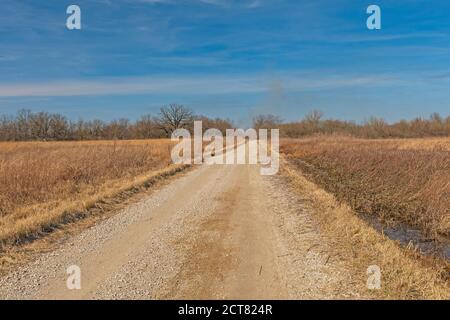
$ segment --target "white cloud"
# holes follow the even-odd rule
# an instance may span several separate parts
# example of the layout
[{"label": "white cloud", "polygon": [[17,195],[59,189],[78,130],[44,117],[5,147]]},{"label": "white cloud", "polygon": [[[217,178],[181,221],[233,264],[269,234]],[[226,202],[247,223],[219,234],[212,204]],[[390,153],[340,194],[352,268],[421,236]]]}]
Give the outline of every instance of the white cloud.
[{"label": "white cloud", "polygon": [[8,55],[0,55],[0,62],[9,62],[18,60],[19,57],[18,56]]},{"label": "white cloud", "polygon": [[251,8],[252,9],[261,7],[263,3],[262,2],[261,0],[254,0],[250,2],[247,6],[247,8]]},{"label": "white cloud", "polygon": [[173,3],[173,1],[171,0],[136,0],[139,2],[147,3],[151,4],[166,3]]},{"label": "white cloud", "polygon": [[[262,75],[236,76],[218,76],[152,77],[107,78],[99,80],[71,81],[64,81],[41,83],[15,84],[0,84],[0,97],[54,96],[77,96],[102,95],[149,94],[229,94],[262,93],[270,90],[270,78]],[[403,83],[401,79],[393,75],[357,76],[349,76],[317,77],[301,74],[288,74],[280,77],[284,92],[297,92],[309,90],[318,90],[348,87],[374,86]]]},{"label": "white cloud", "polygon": [[[237,6],[243,5],[243,7],[247,8],[251,8],[251,9],[260,7],[263,3],[262,0],[248,0],[248,3],[242,3],[246,1],[218,0],[189,0],[192,2],[202,3],[212,5],[218,6],[229,7],[233,5],[239,5]],[[143,3],[156,4],[172,4],[179,3],[183,2],[183,0],[132,0]]]}]

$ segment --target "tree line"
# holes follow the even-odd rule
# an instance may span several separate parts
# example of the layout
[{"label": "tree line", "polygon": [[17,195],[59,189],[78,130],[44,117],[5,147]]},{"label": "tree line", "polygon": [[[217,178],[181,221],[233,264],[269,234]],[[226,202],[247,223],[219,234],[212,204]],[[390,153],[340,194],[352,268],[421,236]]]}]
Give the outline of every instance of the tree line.
[{"label": "tree line", "polygon": [[309,113],[302,119],[298,121],[285,123],[279,117],[272,115],[260,115],[254,118],[253,125],[256,128],[279,128],[281,137],[297,138],[319,134],[328,135],[344,135],[362,138],[406,138],[437,137],[450,136],[450,116],[445,118],[437,113],[432,113],[428,119],[418,117],[411,120],[403,120],[393,123],[388,123],[383,118],[372,117],[362,123],[357,123],[353,121],[348,121],[332,119],[325,119],[323,112],[315,110]]},{"label": "tree line", "polygon": [[[232,121],[218,118],[213,119],[205,116],[197,115],[190,109],[178,104],[172,104],[161,108],[156,116],[144,115],[134,122],[124,118],[107,122],[100,120],[83,120],[73,121],[58,113],[38,112],[32,112],[28,110],[19,110],[15,116],[0,116],[0,141],[35,141],[78,140],[95,140],[168,138],[174,130],[181,128],[192,130],[194,120],[201,120],[203,124],[203,129],[218,128],[224,135],[226,130],[234,127]],[[258,129],[263,128],[268,129],[279,128],[281,137],[296,138],[318,134],[335,134],[366,138],[404,138],[442,136],[450,136],[450,116],[445,118],[434,112],[428,119],[418,118],[411,120],[403,120],[391,124],[380,118],[373,117],[362,123],[332,119],[325,119],[322,111],[312,111],[300,120],[292,122],[285,122],[278,116],[269,114],[254,116],[253,121],[253,128]]]},{"label": "tree line", "polygon": [[0,141],[21,141],[92,140],[135,139],[168,138],[175,129],[182,128],[192,129],[194,120],[202,120],[204,129],[216,128],[225,133],[225,129],[232,128],[231,121],[218,118],[214,119],[204,116],[194,114],[190,109],[178,104],[171,104],[160,109],[159,114],[155,116],[145,115],[133,122],[125,118],[114,120],[107,122],[100,120],[81,120],[73,121],[58,113],[38,112],[32,112],[28,110],[19,110],[15,116],[0,116]]}]

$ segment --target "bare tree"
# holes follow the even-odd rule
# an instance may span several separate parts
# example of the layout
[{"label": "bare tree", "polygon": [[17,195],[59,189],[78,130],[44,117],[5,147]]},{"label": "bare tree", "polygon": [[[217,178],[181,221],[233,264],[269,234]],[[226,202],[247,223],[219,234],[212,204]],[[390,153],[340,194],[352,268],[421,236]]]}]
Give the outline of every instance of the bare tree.
[{"label": "bare tree", "polygon": [[305,116],[305,121],[315,125],[318,125],[320,121],[324,115],[322,111],[318,110],[314,110],[310,112]]},{"label": "bare tree", "polygon": [[89,127],[89,132],[90,136],[94,139],[100,139],[104,138],[104,129],[106,125],[103,121],[96,119],[95,119],[89,122],[89,124],[88,129]]},{"label": "bare tree", "polygon": [[15,137],[19,140],[27,140],[31,138],[32,137],[31,128],[32,127],[31,122],[32,114],[30,110],[25,110],[23,109],[18,111],[16,118],[16,125],[17,137]]},{"label": "bare tree", "polygon": [[212,118],[202,115],[196,115],[194,118],[195,121],[200,121],[202,122],[202,126],[203,132],[204,132],[209,129],[217,129],[222,132],[225,136],[227,128],[228,129],[232,129],[233,127],[232,121],[227,119],[216,118]]},{"label": "bare tree", "polygon": [[168,106],[162,107],[160,110],[159,117],[157,121],[159,128],[163,130],[167,135],[171,135],[171,133],[177,129],[183,128],[187,128],[192,125],[193,117],[193,112],[189,109],[181,105],[175,104],[171,104]]},{"label": "bare tree", "polygon": [[370,138],[378,138],[376,137],[384,138],[388,136],[388,125],[386,121],[384,119],[371,116],[365,123],[364,127],[365,131],[365,135]]},{"label": "bare tree", "polygon": [[[203,131],[212,128],[218,128],[224,135],[226,130],[234,126],[232,121],[219,118],[215,119],[200,115],[194,116],[192,111],[180,105],[174,105],[162,108],[159,117],[155,118],[149,115],[143,116],[135,122],[131,122],[127,119],[122,119],[106,122],[99,120],[83,120],[73,121],[60,114],[51,114],[44,112],[32,112],[28,110],[19,110],[15,116],[0,115],[0,141],[47,140],[77,140],[100,139],[147,139],[168,137],[175,129],[184,128],[191,130],[194,119],[203,121]],[[289,123],[283,123],[279,117],[269,114],[256,116],[253,120],[253,128],[279,128],[282,136],[292,138],[318,134],[340,134],[368,138],[401,137],[405,138],[435,136],[450,136],[450,116],[444,117],[436,113],[432,114],[429,118],[418,118],[410,120],[403,120],[391,124],[380,118],[371,117],[361,125],[355,122],[332,119],[322,119],[323,114],[319,111],[313,111],[300,121]]]},{"label": "bare tree", "polygon": [[122,118],[118,120],[113,120],[107,125],[106,125],[104,129],[106,137],[109,139],[117,139],[122,140],[131,138],[130,137],[130,125],[129,120],[125,118]]},{"label": "bare tree", "polygon": [[143,115],[140,119],[136,121],[133,127],[133,134],[138,138],[142,139],[159,138],[164,136],[164,132],[160,128],[158,124],[158,120],[150,115]]},{"label": "bare tree", "polygon": [[267,114],[263,115],[258,115],[253,118],[253,128],[257,130],[262,129],[270,129],[279,127],[282,123],[282,119],[278,116],[271,114]]},{"label": "bare tree", "polygon": [[17,129],[15,125],[16,125],[15,119],[14,118],[10,116],[2,115],[0,118],[0,140],[3,141],[14,140],[18,140]]},{"label": "bare tree", "polygon": [[50,135],[51,121],[51,115],[46,112],[37,112],[39,113],[32,114],[31,117],[31,132],[33,139],[43,140],[47,140],[48,139]]}]

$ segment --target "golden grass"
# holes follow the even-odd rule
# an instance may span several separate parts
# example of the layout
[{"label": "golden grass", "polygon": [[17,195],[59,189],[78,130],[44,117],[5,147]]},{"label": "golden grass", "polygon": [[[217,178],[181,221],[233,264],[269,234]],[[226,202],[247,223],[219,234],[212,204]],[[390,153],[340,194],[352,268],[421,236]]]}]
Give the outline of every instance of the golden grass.
[{"label": "golden grass", "polygon": [[169,140],[140,140],[138,141],[52,142],[34,142],[0,143],[0,246],[22,241],[36,236],[50,228],[71,219],[103,200],[126,190],[145,183],[156,176],[178,169],[178,166],[171,165],[170,151],[173,143]]},{"label": "golden grass", "polygon": [[[330,239],[334,253],[333,259],[341,259],[353,272],[360,285],[355,290],[366,292],[369,297],[380,299],[450,299],[450,289],[448,281],[448,272],[444,264],[438,263],[431,258],[423,258],[417,253],[410,249],[404,249],[394,242],[376,231],[359,218],[349,206],[338,202],[334,196],[328,193],[304,177],[296,165],[283,165],[283,174],[287,176],[311,211],[322,232]],[[377,265],[381,270],[381,290],[370,290],[366,288],[367,274],[367,267]]]},{"label": "golden grass", "polygon": [[402,222],[420,229],[433,238],[450,235],[450,138],[369,140],[337,137],[317,137],[306,139],[289,139],[282,141],[281,152],[313,181],[331,193],[340,201],[349,204],[351,208],[357,212],[375,215],[386,222]]}]

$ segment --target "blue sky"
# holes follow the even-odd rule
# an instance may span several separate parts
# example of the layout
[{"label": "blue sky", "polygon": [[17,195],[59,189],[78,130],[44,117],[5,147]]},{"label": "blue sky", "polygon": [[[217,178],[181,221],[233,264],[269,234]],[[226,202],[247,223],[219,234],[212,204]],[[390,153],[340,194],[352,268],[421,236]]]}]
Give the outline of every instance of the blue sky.
[{"label": "blue sky", "polygon": [[[10,114],[21,108],[62,113],[71,118],[101,118],[106,120],[123,117],[134,119],[144,113],[156,114],[160,106],[174,102],[186,105],[201,114],[230,118],[245,125],[253,115],[260,113],[274,113],[287,120],[299,119],[311,109],[320,109],[329,117],[362,121],[372,115],[383,117],[390,121],[428,115],[435,110],[445,116],[450,115],[450,2],[433,0],[362,1],[356,0],[317,0],[313,1],[251,0],[2,0],[0,4],[0,113]],[[82,30],[66,30],[66,8],[72,4],[80,5],[82,13]],[[366,26],[366,8],[371,4],[380,5],[382,12],[382,30],[368,30]]]}]

